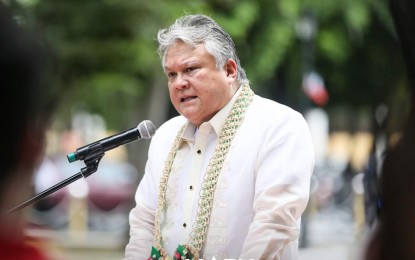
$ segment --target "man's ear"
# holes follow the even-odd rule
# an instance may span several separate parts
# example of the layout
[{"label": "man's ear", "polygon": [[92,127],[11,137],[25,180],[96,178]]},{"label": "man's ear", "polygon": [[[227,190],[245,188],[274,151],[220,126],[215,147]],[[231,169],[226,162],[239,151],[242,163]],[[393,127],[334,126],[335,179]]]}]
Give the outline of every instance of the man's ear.
[{"label": "man's ear", "polygon": [[237,66],[236,62],[232,59],[228,59],[226,63],[225,64],[225,68],[224,68],[226,71],[228,79],[228,83],[232,83],[236,80],[237,72]]}]

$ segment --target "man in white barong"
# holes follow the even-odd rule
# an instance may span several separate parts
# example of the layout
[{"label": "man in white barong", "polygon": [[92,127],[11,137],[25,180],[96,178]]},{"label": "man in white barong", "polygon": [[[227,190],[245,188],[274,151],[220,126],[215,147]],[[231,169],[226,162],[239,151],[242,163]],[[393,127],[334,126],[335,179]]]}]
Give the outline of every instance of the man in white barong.
[{"label": "man in white barong", "polygon": [[301,216],[308,203],[310,180],[314,165],[313,145],[307,124],[301,114],[286,106],[254,94],[236,53],[233,39],[211,18],[204,15],[185,15],[168,28],[158,31],[159,52],[167,79],[171,102],[180,115],[165,122],[157,131],[151,142],[145,172],[135,195],[136,205],[130,213],[130,239],[125,252],[125,259],[291,259],[297,258]]}]

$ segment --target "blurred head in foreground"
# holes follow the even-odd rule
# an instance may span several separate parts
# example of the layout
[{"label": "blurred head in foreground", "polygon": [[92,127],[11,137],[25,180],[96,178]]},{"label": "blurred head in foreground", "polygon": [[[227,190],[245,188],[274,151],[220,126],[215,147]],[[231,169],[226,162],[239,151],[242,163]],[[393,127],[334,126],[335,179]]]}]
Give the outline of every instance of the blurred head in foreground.
[{"label": "blurred head in foreground", "polygon": [[411,0],[390,0],[389,3],[391,13],[398,38],[400,42],[403,56],[407,69],[407,73],[411,90],[411,112],[406,123],[406,127],[400,140],[387,155],[384,162],[381,177],[381,190],[382,206],[380,210],[380,223],[376,231],[370,241],[366,256],[366,260],[378,260],[397,259],[402,260],[411,259],[415,259],[415,205],[413,201],[415,194],[415,169],[414,165],[415,159],[415,15],[415,2]]},{"label": "blurred head in foreground", "polygon": [[[50,81],[51,76],[52,60],[47,53],[44,43],[33,34],[16,23],[7,8],[0,1],[0,84],[1,88],[0,99],[0,112],[2,123],[0,130],[0,142],[3,146],[0,150],[0,208],[1,212],[0,223],[0,260],[7,249],[6,244],[13,244],[15,251],[19,251],[19,241],[22,241],[25,223],[23,215],[24,210],[13,214],[5,214],[8,210],[21,203],[32,195],[31,182],[33,173],[42,158],[44,147],[45,135],[57,99],[53,96]],[[17,255],[15,259],[27,259]],[[31,259],[40,259],[34,254]]]}]

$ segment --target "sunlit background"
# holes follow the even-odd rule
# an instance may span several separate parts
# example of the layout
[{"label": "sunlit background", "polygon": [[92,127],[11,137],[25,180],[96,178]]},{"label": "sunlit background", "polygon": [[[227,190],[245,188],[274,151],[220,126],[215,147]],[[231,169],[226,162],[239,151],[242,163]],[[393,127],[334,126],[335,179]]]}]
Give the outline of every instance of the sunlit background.
[{"label": "sunlit background", "polygon": [[[155,37],[158,29],[167,26],[184,13],[202,13],[210,15],[230,33],[234,40],[242,63],[256,93],[292,107],[302,113],[307,120],[314,139],[316,158],[316,166],[312,180],[309,206],[303,216],[300,244],[300,259],[357,259],[376,216],[375,182],[384,152],[398,140],[401,129],[409,111],[408,91],[404,66],[386,1],[382,0],[211,0],[201,1],[135,0],[1,0],[13,8],[18,22],[37,31],[46,37],[59,62],[56,89],[62,90],[63,101],[56,115],[48,136],[49,141],[46,156],[33,179],[35,195],[77,173],[85,166],[80,162],[69,163],[65,155],[88,143],[137,125],[144,120],[150,120],[157,126],[176,114],[169,101],[165,78],[156,51]],[[54,193],[30,207],[31,235],[42,238],[42,245],[60,259],[121,259],[128,239],[128,212],[134,205],[134,192],[143,174],[149,140],[140,140],[107,153],[101,161],[98,171],[86,179],[81,179]]]}]

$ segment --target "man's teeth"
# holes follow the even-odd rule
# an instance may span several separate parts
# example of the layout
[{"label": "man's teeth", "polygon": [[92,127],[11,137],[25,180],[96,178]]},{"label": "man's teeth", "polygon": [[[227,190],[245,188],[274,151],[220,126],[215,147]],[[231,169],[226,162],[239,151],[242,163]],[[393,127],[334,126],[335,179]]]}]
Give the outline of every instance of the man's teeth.
[{"label": "man's teeth", "polygon": [[191,100],[195,98],[193,95],[192,97],[182,98],[181,97],[181,102],[185,102]]}]

